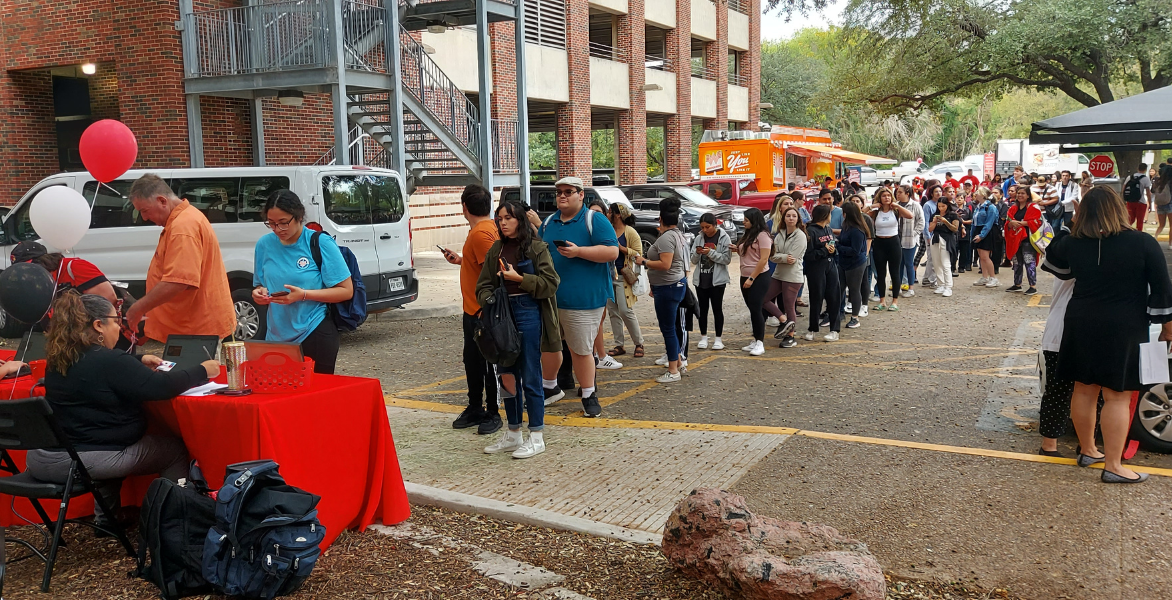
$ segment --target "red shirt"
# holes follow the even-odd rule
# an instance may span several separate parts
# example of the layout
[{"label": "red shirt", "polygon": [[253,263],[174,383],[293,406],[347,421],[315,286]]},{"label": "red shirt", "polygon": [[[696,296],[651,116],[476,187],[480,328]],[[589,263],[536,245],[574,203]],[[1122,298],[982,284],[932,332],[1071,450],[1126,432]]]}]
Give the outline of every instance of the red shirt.
[{"label": "red shirt", "polygon": [[944,185],[948,185],[956,189],[960,188],[962,186],[958,180],[950,178],[950,179],[945,180]]},{"label": "red shirt", "polygon": [[959,182],[962,186],[965,182],[969,182],[972,185],[974,189],[981,184],[978,178],[974,175],[967,175],[961,178],[960,178]]},{"label": "red shirt", "polygon": [[108,280],[104,273],[91,262],[78,258],[63,258],[58,272],[50,273],[57,284],[68,284],[79,292],[84,293],[90,289]]}]

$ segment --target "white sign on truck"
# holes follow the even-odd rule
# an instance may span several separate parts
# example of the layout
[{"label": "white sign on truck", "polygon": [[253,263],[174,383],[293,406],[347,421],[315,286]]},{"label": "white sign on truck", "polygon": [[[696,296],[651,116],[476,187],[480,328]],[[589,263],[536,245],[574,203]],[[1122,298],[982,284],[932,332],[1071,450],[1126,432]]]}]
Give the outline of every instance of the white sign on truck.
[{"label": "white sign on truck", "polygon": [[1011,174],[1016,166],[1021,165],[1027,173],[1051,174],[1065,170],[1071,171],[1076,177],[1087,168],[1089,160],[1085,155],[1076,153],[1060,153],[1060,144],[1030,144],[1027,139],[998,139],[995,163],[997,172],[1003,175]]}]

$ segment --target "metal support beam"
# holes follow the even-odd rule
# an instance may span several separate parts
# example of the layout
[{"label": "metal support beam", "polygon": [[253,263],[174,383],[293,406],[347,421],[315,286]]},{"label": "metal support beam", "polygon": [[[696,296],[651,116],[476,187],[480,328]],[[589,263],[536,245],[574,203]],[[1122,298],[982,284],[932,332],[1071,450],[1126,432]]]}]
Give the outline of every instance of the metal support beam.
[{"label": "metal support beam", "polygon": [[400,31],[399,18],[399,0],[383,0],[384,9],[387,15],[387,23],[385,29],[385,42],[386,72],[391,75],[388,96],[388,108],[393,140],[390,150],[391,168],[399,173],[406,180],[408,175],[406,171],[406,154],[404,150],[403,95],[400,72],[402,64],[401,51],[399,40]]},{"label": "metal support beam", "polygon": [[204,168],[204,148],[202,126],[202,117],[200,105],[200,96],[196,94],[186,94],[187,119],[189,146],[191,168]]},{"label": "metal support beam", "polygon": [[349,128],[348,119],[348,100],[346,84],[346,58],[344,45],[345,33],[342,12],[342,4],[341,0],[336,0],[330,3],[332,10],[328,11],[331,40],[331,47],[336,73],[336,82],[331,87],[333,109],[332,114],[334,137],[335,165],[347,165],[351,164],[348,148],[349,144],[348,135]]},{"label": "metal support beam", "polygon": [[491,85],[489,77],[491,70],[491,51],[487,1],[476,2],[476,33],[478,57],[479,109],[479,132],[481,175],[482,185],[492,191],[493,158],[492,151]]},{"label": "metal support beam", "polygon": [[252,126],[253,148],[253,160],[254,166],[266,166],[265,135],[262,99],[256,98],[250,101],[250,107]]},{"label": "metal support beam", "polygon": [[524,7],[519,3],[517,10],[517,19],[515,23],[515,48],[517,111],[517,151],[519,175],[519,183],[521,190],[521,196],[526,202],[530,202],[530,178],[529,171],[527,90],[526,73],[526,63],[525,20]]}]

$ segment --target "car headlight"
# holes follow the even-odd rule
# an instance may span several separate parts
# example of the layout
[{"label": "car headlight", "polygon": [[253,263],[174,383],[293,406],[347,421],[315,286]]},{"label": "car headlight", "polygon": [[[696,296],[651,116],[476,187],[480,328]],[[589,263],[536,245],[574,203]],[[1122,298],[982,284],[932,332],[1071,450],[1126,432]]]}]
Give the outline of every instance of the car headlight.
[{"label": "car headlight", "polygon": [[724,220],[726,221],[722,221],[722,227],[726,230],[731,231],[735,230],[735,226],[732,221],[728,220]]},{"label": "car headlight", "polygon": [[745,212],[746,211],[742,210],[732,212],[732,219],[739,221],[743,221],[744,219]]}]

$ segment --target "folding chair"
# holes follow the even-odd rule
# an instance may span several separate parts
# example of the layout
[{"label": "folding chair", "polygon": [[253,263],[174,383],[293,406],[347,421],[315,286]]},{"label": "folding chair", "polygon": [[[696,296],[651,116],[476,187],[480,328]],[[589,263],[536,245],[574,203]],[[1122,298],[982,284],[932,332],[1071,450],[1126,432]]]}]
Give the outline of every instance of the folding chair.
[{"label": "folding chair", "polygon": [[[0,527],[0,596],[3,590],[3,581],[6,569],[5,543],[9,541],[23,545],[46,564],[41,587],[41,592],[48,592],[58,549],[62,542],[61,538],[64,524],[70,522],[85,525],[115,537],[119,540],[129,556],[135,557],[136,553],[123,527],[116,522],[109,503],[102,497],[75,450],[56,420],[50,406],[43,396],[0,402],[0,469],[12,474],[0,478],[0,493],[30,499],[47,530],[53,531],[47,555],[27,541],[15,539],[6,540],[4,527]],[[10,450],[64,449],[71,458],[68,477],[63,484],[44,482],[36,479],[30,474],[19,470],[9,454]],[[110,529],[91,522],[66,518],[71,497],[91,492],[96,503],[110,519]],[[39,503],[40,499],[60,499],[60,508],[57,520],[53,522]]]}]

